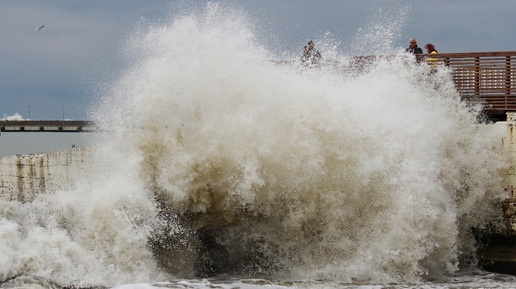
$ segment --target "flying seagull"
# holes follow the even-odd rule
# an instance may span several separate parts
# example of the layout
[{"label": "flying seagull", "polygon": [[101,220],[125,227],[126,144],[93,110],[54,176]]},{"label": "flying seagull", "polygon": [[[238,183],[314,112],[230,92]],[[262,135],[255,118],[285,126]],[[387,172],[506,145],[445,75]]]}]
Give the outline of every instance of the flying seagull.
[{"label": "flying seagull", "polygon": [[42,25],[42,26],[37,27],[39,26],[33,26],[35,27],[35,31],[39,31],[46,25]]}]

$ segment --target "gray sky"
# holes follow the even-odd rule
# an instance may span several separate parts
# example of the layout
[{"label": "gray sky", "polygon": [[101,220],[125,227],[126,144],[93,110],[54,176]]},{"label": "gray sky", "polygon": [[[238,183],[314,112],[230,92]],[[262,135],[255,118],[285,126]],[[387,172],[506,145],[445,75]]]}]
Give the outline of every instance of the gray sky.
[{"label": "gray sky", "polygon": [[[88,119],[87,107],[95,101],[97,89],[105,81],[121,72],[123,68],[119,51],[123,42],[141,21],[154,23],[180,14],[177,2],[182,2],[184,6],[203,8],[208,1],[117,0],[0,0],[0,119],[19,114],[24,118],[49,120],[66,119]],[[243,0],[238,1],[219,1],[224,5],[229,4],[245,11],[259,27],[258,38],[270,44],[272,52],[292,55],[299,52],[308,39],[320,39],[326,34],[336,43],[339,55],[380,54],[407,47],[409,38],[416,37],[420,47],[431,41],[439,52],[516,51],[516,40],[514,36],[516,0],[435,0],[431,1],[385,0]],[[370,35],[369,42],[358,42],[353,40],[364,35]],[[41,31],[33,31],[36,25],[46,25]]]}]

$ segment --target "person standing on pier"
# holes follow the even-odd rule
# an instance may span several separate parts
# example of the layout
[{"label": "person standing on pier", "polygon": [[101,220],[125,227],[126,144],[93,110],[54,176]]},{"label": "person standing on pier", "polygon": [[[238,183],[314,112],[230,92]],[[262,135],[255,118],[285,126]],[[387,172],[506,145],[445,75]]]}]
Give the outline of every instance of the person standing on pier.
[{"label": "person standing on pier", "polygon": [[408,41],[410,42],[410,46],[407,48],[406,47],[406,52],[407,52],[411,53],[415,55],[420,54],[424,53],[423,52],[421,48],[417,46],[417,42],[415,38],[412,38]]},{"label": "person standing on pier", "polygon": [[315,49],[315,45],[313,41],[311,39],[308,43],[308,49],[304,54],[301,59],[304,63],[308,63],[310,60],[311,64],[318,64],[322,57],[320,52],[319,51]]},{"label": "person standing on pier", "polygon": [[[433,44],[429,43],[425,45],[425,49],[426,49],[428,54],[437,54],[438,52]],[[437,64],[438,62],[438,58],[430,57],[426,59],[428,65],[429,65],[434,68]]]}]

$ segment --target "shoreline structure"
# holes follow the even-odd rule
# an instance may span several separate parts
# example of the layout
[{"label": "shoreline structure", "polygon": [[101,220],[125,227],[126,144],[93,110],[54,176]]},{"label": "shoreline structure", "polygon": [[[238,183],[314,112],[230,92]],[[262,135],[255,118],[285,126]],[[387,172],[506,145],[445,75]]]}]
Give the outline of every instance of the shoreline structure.
[{"label": "shoreline structure", "polygon": [[71,189],[75,183],[89,174],[90,156],[90,151],[89,147],[79,147],[70,149],[38,154],[21,154],[10,156],[0,156],[0,199],[9,201],[30,202],[39,194],[48,194],[63,189]]}]

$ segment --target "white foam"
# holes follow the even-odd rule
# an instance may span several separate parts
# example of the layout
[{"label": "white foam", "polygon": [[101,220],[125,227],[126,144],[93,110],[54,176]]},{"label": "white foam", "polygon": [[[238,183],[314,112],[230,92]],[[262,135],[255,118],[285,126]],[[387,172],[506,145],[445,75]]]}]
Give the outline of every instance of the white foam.
[{"label": "white foam", "polygon": [[[476,122],[479,107],[467,107],[460,98],[444,68],[430,76],[427,66],[414,64],[406,54],[379,61],[361,75],[346,75],[329,67],[306,69],[299,65],[278,65],[267,48],[255,42],[254,28],[241,13],[210,3],[203,13],[186,14],[165,24],[141,28],[127,44],[128,68],[105,94],[96,112],[114,132],[101,141],[96,152],[95,179],[77,185],[77,190],[42,196],[30,204],[1,202],[1,230],[0,281],[20,275],[36,275],[60,284],[84,286],[164,281],[168,278],[191,276],[199,245],[193,232],[202,227],[214,228],[218,232],[217,241],[230,253],[226,264],[240,267],[242,273],[280,278],[322,279],[337,282],[413,282],[454,273],[461,256],[474,250],[468,230],[490,220],[497,212],[488,204],[504,196],[500,172],[506,166],[500,148],[498,130]],[[168,252],[153,255],[146,240],[165,241]],[[349,60],[342,56],[335,58],[343,63]]]}]

